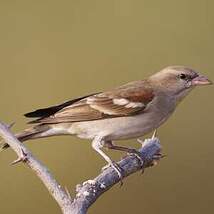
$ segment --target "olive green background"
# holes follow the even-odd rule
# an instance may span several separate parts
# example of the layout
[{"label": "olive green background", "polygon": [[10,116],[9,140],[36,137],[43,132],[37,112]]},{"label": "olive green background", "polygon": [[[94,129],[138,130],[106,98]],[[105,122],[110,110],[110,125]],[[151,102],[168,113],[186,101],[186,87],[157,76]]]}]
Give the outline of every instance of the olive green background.
[{"label": "olive green background", "polygon": [[[214,80],[214,12],[214,2],[210,0],[164,0],[160,1],[144,0],[64,0],[60,1],[0,0],[0,95],[1,101],[0,120],[7,123],[16,122],[12,131],[16,132],[25,128],[26,120],[21,114],[37,108],[44,107],[62,102],[66,100],[92,92],[105,90],[133,80],[142,79],[168,65],[187,65],[194,68]],[[163,152],[168,155],[157,167],[147,170],[143,176],[138,173],[126,179],[123,187],[116,186],[101,197],[91,209],[89,213],[105,214],[110,213],[144,213],[151,214],[186,213],[197,214],[214,212],[214,163],[213,126],[214,120],[213,113],[214,105],[213,86],[197,88],[179,107],[171,119],[159,129],[159,134],[163,147]],[[28,143],[29,147],[38,158],[49,167],[58,180],[74,194],[75,185],[97,175],[105,162],[92,149],[88,141],[67,136],[38,140]],[[8,214],[19,213],[44,214],[49,213],[56,214],[61,212],[58,207],[36,176],[26,167],[21,164],[14,167],[8,165],[17,157],[12,150],[0,154],[0,213]],[[107,152],[116,160],[121,158],[122,154],[118,152]],[[119,143],[126,145],[138,147],[137,143],[133,140]]]}]

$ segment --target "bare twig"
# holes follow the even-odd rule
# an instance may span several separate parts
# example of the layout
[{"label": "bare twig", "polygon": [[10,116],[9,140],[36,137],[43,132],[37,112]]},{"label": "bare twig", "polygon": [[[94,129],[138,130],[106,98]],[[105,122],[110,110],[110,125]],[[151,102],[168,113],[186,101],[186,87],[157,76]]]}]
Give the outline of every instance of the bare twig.
[{"label": "bare twig", "polygon": [[0,135],[6,143],[8,143],[11,148],[15,151],[18,157],[18,159],[17,160],[13,162],[13,164],[22,161],[28,165],[36,174],[44,184],[54,198],[57,202],[62,210],[63,214],[71,214],[72,212],[67,210],[71,210],[72,200],[70,200],[70,196],[67,193],[59,184],[52,175],[46,167],[32,155],[32,153],[20,142],[17,139],[10,131],[7,126],[1,123],[0,124]]},{"label": "bare twig", "polygon": [[[13,164],[17,163],[21,161],[29,166],[33,170],[49,191],[52,196],[56,200],[64,214],[85,214],[90,206],[106,191],[110,189],[114,184],[121,182],[116,172],[110,167],[106,169],[102,172],[95,178],[93,180],[89,180],[80,185],[77,185],[76,189],[77,193],[73,200],[67,189],[62,188],[49,171],[41,162],[37,160],[27,148],[20,142],[16,138],[10,131],[8,127],[0,122],[0,135],[9,146],[15,151],[19,158],[13,162]],[[157,161],[161,158],[160,152],[161,148],[159,140],[155,136],[151,139],[148,139],[143,142],[138,141],[142,143],[142,147],[139,151],[141,155],[143,162],[143,167],[141,161],[139,161],[139,157],[133,156],[128,156],[124,158],[118,163],[123,170],[124,178],[134,173],[147,167],[155,165]]]}]

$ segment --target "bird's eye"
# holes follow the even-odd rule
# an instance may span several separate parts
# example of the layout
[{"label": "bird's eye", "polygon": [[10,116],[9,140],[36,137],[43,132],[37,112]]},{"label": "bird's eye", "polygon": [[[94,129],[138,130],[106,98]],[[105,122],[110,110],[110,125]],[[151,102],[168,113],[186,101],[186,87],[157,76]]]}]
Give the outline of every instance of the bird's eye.
[{"label": "bird's eye", "polygon": [[187,75],[186,75],[182,73],[182,74],[179,75],[179,78],[183,80],[187,79]]}]

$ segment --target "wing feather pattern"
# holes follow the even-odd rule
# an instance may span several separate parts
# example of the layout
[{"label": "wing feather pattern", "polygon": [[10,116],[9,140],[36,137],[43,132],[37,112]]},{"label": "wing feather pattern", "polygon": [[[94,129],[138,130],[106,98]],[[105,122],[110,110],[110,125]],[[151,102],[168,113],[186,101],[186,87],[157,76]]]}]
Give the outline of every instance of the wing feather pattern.
[{"label": "wing feather pattern", "polygon": [[51,115],[45,116],[38,119],[30,122],[31,123],[63,123],[85,121],[96,120],[115,117],[130,116],[142,112],[153,99],[154,95],[153,90],[143,81],[136,81],[110,91],[89,96],[84,97],[81,99],[75,99],[78,101],[74,102],[70,101],[71,105],[67,105],[55,112]]}]

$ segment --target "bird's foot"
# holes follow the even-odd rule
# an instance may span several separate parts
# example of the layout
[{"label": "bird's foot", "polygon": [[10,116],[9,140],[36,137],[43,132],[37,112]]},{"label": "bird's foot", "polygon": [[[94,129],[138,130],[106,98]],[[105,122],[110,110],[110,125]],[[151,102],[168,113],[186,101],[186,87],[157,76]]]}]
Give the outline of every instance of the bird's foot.
[{"label": "bird's foot", "polygon": [[138,151],[135,149],[130,149],[130,152],[128,152],[129,155],[134,156],[137,158],[141,166],[142,167],[144,163],[142,156],[142,154]]},{"label": "bird's foot", "polygon": [[131,157],[132,156],[136,157],[140,164],[142,170],[141,171],[142,175],[144,172],[144,167],[143,169],[144,161],[142,157],[142,154],[138,151],[135,149],[131,149],[133,150],[128,153]]},{"label": "bird's foot", "polygon": [[102,172],[106,170],[110,167],[110,164],[105,165],[104,168],[103,166],[101,170]]},{"label": "bird's foot", "polygon": [[124,185],[123,184],[123,176],[124,178],[123,173],[124,172],[123,169],[119,166],[120,165],[115,162],[113,160],[112,162],[102,168],[102,172],[103,171],[109,168],[110,167],[112,167],[117,173],[120,180],[120,186]]}]

